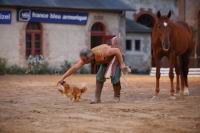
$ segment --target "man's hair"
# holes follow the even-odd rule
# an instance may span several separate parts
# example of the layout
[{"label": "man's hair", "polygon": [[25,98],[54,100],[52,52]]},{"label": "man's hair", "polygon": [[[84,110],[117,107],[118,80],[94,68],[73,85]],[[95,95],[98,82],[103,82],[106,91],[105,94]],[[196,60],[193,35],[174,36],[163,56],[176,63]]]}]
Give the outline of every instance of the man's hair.
[{"label": "man's hair", "polygon": [[91,57],[93,55],[93,51],[92,53],[91,49],[85,48],[80,51],[80,56],[89,57]]}]

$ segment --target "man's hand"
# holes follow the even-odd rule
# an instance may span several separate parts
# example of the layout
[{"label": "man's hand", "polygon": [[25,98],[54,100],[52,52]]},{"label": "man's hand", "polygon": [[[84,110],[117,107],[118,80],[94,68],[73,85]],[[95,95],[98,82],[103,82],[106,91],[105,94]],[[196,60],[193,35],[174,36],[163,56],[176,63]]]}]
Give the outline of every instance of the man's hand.
[{"label": "man's hand", "polygon": [[126,66],[125,64],[121,66],[120,64],[121,71],[122,71],[125,76],[127,74],[132,71],[131,70],[129,67],[130,66]]},{"label": "man's hand", "polygon": [[57,82],[57,87],[60,83],[61,84],[65,81],[62,79]]},{"label": "man's hand", "polygon": [[120,65],[121,70],[125,69],[127,66],[123,63],[121,64]]}]

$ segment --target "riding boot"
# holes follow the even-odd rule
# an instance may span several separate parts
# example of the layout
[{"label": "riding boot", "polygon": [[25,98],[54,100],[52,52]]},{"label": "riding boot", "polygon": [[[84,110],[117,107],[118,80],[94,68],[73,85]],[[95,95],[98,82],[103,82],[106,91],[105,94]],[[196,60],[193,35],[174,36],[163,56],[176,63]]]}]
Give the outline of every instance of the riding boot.
[{"label": "riding boot", "polygon": [[104,82],[96,81],[96,88],[95,93],[95,97],[94,101],[91,102],[91,104],[96,104],[101,102],[101,94]]},{"label": "riding boot", "polygon": [[121,83],[119,81],[117,84],[113,84],[114,94],[114,100],[115,102],[119,102],[120,100],[120,95],[121,87]]}]

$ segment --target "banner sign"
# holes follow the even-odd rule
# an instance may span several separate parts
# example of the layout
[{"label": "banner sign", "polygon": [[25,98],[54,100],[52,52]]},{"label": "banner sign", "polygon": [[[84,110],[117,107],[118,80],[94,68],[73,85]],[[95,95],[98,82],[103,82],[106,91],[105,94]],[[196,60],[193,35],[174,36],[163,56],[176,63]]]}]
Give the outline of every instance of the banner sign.
[{"label": "banner sign", "polygon": [[17,17],[18,21],[25,21],[36,22],[51,23],[55,23],[70,24],[85,25],[87,22],[88,17],[88,13],[72,12],[62,12],[44,11],[37,10],[25,9],[19,9],[18,12]]},{"label": "banner sign", "polygon": [[0,24],[11,24],[11,11],[0,11]]}]

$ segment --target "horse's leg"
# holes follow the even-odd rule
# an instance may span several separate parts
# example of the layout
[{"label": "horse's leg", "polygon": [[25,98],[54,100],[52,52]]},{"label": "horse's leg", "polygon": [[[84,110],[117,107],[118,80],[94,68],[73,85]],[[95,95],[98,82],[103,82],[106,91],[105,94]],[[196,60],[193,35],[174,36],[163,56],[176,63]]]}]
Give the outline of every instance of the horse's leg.
[{"label": "horse's leg", "polygon": [[179,59],[180,59],[180,70],[181,84],[181,93],[179,94],[184,95],[184,78],[183,73],[184,67],[183,63],[184,65],[184,59],[182,55],[181,55]]},{"label": "horse's leg", "polygon": [[184,93],[183,91],[184,95],[188,95],[187,96],[189,95],[188,82],[188,78],[189,64],[189,54],[185,54],[184,56],[183,69],[184,84],[185,85],[184,88],[185,86],[184,91]]},{"label": "horse's leg", "polygon": [[156,83],[155,96],[158,96],[160,91],[159,85],[160,75],[160,61],[157,57],[156,62]]},{"label": "horse's leg", "polygon": [[173,69],[175,65],[175,61],[176,57],[175,58],[175,53],[172,53],[169,58],[170,64],[169,75],[171,87],[170,91],[170,95],[173,96],[174,96],[174,91],[175,93],[173,80],[174,78],[174,73]]},{"label": "horse's leg", "polygon": [[177,95],[180,91],[180,85],[179,81],[180,77],[180,69],[179,71],[180,66],[179,57],[177,57],[175,61],[176,61],[175,65],[176,79],[176,93]]}]

